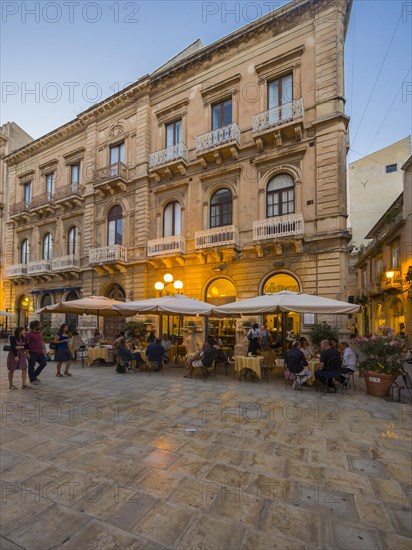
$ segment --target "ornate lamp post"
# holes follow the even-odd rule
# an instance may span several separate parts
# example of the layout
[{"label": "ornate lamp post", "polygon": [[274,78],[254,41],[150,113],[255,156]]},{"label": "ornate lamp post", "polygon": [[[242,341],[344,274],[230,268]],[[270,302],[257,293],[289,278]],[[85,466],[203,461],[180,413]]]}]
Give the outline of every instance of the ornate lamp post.
[{"label": "ornate lamp post", "polygon": [[166,273],[163,278],[164,282],[160,281],[157,281],[154,286],[156,290],[158,290],[160,296],[167,295],[171,295],[175,293],[170,291],[170,286],[172,283],[175,290],[179,292],[184,286],[182,281],[178,280],[174,280],[174,276],[170,273]]}]

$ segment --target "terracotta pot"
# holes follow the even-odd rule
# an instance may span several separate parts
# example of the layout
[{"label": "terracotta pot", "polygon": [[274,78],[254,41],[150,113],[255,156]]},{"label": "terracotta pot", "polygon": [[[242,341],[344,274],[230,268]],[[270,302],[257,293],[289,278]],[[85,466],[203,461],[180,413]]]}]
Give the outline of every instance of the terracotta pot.
[{"label": "terracotta pot", "polygon": [[368,394],[381,397],[385,397],[389,396],[390,390],[392,386],[393,382],[395,378],[393,375],[380,373],[373,371],[366,371],[364,374],[364,378],[366,385]]}]

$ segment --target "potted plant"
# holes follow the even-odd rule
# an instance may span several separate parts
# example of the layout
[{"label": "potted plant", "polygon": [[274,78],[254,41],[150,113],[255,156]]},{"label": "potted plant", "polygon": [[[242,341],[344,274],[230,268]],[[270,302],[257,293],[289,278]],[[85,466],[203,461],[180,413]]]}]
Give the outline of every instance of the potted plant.
[{"label": "potted plant", "polygon": [[312,343],[316,348],[319,352],[321,342],[325,339],[329,340],[331,339],[338,340],[338,331],[334,328],[330,326],[327,322],[323,321],[324,322],[319,322],[313,325],[309,332],[309,337]]},{"label": "potted plant", "polygon": [[389,395],[390,390],[394,380],[401,372],[402,362],[403,364],[402,355],[404,344],[403,338],[396,337],[395,332],[391,327],[380,327],[381,334],[369,337],[359,337],[355,340],[358,344],[364,358],[360,361],[359,366],[363,373],[368,393],[372,395],[385,397]]}]

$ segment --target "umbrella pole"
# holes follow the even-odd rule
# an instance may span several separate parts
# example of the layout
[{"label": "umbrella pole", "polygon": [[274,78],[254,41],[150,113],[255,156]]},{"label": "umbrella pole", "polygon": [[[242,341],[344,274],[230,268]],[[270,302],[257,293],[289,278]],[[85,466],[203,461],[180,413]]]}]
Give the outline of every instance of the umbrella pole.
[{"label": "umbrella pole", "polygon": [[283,357],[286,357],[286,327],[287,323],[286,320],[287,312],[282,312],[281,322],[282,330],[282,349]]},{"label": "umbrella pole", "polygon": [[178,321],[178,331],[177,346],[176,355],[177,359],[177,363],[178,363],[179,357],[179,346],[181,327],[181,322],[182,318],[181,314],[179,314]]}]

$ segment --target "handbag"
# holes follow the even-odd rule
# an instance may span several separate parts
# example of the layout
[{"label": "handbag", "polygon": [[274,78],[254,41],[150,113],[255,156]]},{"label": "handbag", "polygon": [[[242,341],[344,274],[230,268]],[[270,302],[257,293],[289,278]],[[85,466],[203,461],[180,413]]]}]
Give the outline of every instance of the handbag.
[{"label": "handbag", "polygon": [[53,342],[52,341],[49,345],[49,349],[56,350],[58,345],[57,343]]},{"label": "handbag", "polygon": [[3,351],[8,352],[12,351],[11,350],[11,345],[6,344],[6,345],[3,346]]}]

